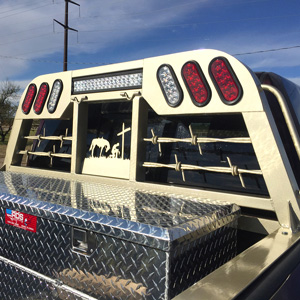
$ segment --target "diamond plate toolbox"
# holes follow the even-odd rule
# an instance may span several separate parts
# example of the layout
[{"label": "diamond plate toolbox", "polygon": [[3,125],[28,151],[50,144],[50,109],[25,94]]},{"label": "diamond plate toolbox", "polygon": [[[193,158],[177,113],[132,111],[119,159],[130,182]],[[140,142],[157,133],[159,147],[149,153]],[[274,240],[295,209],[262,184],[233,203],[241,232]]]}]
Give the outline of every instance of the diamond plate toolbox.
[{"label": "diamond plate toolbox", "polygon": [[[240,211],[236,205],[174,195],[139,190],[128,185],[119,186],[110,184],[58,179],[11,172],[0,172],[0,261],[1,265],[0,278],[1,286],[0,299],[20,299],[11,295],[21,295],[25,285],[27,290],[22,299],[130,299],[171,299],[236,255],[236,224]],[[68,287],[63,289],[56,286]]]}]

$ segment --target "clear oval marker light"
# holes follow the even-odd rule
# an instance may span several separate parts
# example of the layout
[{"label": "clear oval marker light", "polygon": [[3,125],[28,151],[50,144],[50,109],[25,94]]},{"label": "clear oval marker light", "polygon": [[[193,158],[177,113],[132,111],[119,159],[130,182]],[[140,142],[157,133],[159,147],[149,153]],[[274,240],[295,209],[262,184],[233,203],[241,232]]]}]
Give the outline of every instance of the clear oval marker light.
[{"label": "clear oval marker light", "polygon": [[61,80],[59,79],[58,79],[54,81],[50,95],[48,102],[47,107],[49,113],[54,113],[56,109],[63,89],[63,84]]},{"label": "clear oval marker light", "polygon": [[170,106],[175,107],[179,105],[182,102],[183,98],[183,93],[175,74],[171,66],[165,64],[161,66],[160,66],[157,72],[157,78],[165,98],[167,102]]},{"label": "clear oval marker light", "polygon": [[34,104],[34,110],[36,114],[40,114],[42,111],[46,100],[49,92],[49,87],[48,83],[45,82],[40,85],[40,86],[37,97]]},{"label": "clear oval marker light", "polygon": [[209,70],[220,97],[224,103],[229,104],[235,104],[241,99],[242,95],[242,89],[240,84],[232,68],[226,58],[221,57],[217,57],[210,64]]},{"label": "clear oval marker light", "polygon": [[28,114],[30,110],[34,99],[37,91],[37,89],[36,85],[32,83],[32,84],[29,85],[23,102],[22,105],[22,110],[24,114]]},{"label": "clear oval marker light", "polygon": [[182,76],[184,80],[186,86],[192,100],[195,105],[199,106],[203,106],[207,104],[210,100],[211,96],[211,91],[206,80],[204,75],[199,65],[195,62],[190,61],[190,62],[185,63],[183,67],[182,68]]}]

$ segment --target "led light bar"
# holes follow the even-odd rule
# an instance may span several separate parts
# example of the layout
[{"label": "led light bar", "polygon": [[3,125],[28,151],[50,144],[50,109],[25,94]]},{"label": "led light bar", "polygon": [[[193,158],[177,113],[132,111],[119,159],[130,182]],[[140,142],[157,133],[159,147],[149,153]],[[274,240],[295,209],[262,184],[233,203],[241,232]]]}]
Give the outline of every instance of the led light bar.
[{"label": "led light bar", "polygon": [[241,98],[243,93],[242,88],[232,68],[227,60],[223,57],[218,57],[211,61],[209,68],[210,73],[216,88],[222,101],[227,104],[231,105],[232,104],[236,104]]},{"label": "led light bar", "polygon": [[142,69],[137,70],[133,70],[124,72],[112,73],[108,74],[77,78],[73,78],[73,94],[100,92],[120,90],[129,89],[142,88],[142,80],[143,78],[142,73]]},{"label": "led light bar", "polygon": [[34,110],[36,114],[40,114],[42,111],[46,100],[49,92],[49,87],[48,83],[45,82],[40,85],[40,86],[37,97],[34,104]]},{"label": "led light bar", "polygon": [[29,85],[23,102],[22,105],[22,110],[24,114],[28,114],[30,110],[34,99],[37,91],[37,89],[36,85],[32,83],[32,84]]},{"label": "led light bar", "polygon": [[183,78],[188,91],[193,102],[196,106],[203,106],[207,104],[210,100],[211,96],[211,92],[208,84],[202,71],[200,67],[197,62],[191,61],[186,63],[185,63],[183,67],[182,68],[182,76]]},{"label": "led light bar", "polygon": [[168,104],[173,107],[179,106],[183,99],[183,93],[176,76],[171,66],[166,64],[160,66],[157,72],[157,78],[165,98]]},{"label": "led light bar", "polygon": [[47,108],[49,113],[54,113],[54,111],[55,111],[59,101],[63,88],[63,83],[60,79],[56,79],[58,80],[55,80],[53,85],[52,88],[49,99],[47,104]]}]

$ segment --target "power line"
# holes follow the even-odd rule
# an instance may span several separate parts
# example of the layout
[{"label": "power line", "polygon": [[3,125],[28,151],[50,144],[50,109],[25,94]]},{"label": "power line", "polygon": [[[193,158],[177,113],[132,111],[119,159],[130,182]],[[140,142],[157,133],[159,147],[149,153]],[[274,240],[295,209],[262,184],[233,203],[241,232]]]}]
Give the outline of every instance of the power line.
[{"label": "power line", "polygon": [[29,9],[24,10],[20,12],[13,13],[2,17],[0,17],[0,19],[2,19],[13,16],[19,14],[30,11],[38,9],[44,7],[51,5],[54,5],[52,4],[45,4],[47,5],[43,5],[39,6]]},{"label": "power line", "polygon": [[284,50],[288,50],[293,49],[300,48],[300,45],[295,45],[297,46],[293,46],[278,48],[263,50],[254,51],[241,53],[231,54],[234,56],[250,55],[255,54],[266,53],[271,52],[275,52]]},{"label": "power line", "polygon": [[[163,11],[167,11],[178,8],[186,6],[189,6],[200,3],[205,3],[208,1],[206,0],[196,0],[194,1],[188,2],[175,5],[162,8],[158,9],[144,11],[133,13],[127,13],[119,14],[118,17],[128,16],[132,16],[136,15],[141,16],[139,15],[151,14]],[[249,1],[244,0],[243,3],[243,4],[260,2],[267,2],[270,0],[247,0]],[[224,6],[224,5],[229,6],[231,6],[232,4],[241,3],[238,1],[237,3],[236,1],[230,2],[228,4],[228,0],[227,2],[222,1],[222,4],[217,4]],[[103,18],[103,15],[99,15],[95,16],[90,16],[86,18]],[[106,14],[105,14],[106,16],[108,15]]]},{"label": "power line", "polygon": [[[232,56],[237,56],[248,55],[264,53],[281,51],[285,50],[289,50],[293,49],[300,48],[300,45],[297,45],[293,46],[278,48],[263,50],[254,51],[250,52],[240,53],[232,54]],[[10,56],[0,55],[0,58],[11,59],[21,60],[28,61],[44,63],[52,63],[59,64],[62,62],[60,61],[50,60],[36,59],[24,58],[20,57]],[[102,62],[69,62],[69,64],[80,65],[104,65],[104,63]]]},{"label": "power line", "polygon": [[[254,21],[263,20],[275,19],[277,20],[280,18],[285,18],[298,17],[300,16],[299,12],[298,14],[294,14],[277,16],[255,17],[251,18],[231,19],[222,20],[208,21],[197,22],[178,24],[155,25],[151,25],[149,26],[145,25],[140,27],[140,28],[145,29],[151,29],[162,28],[183,27],[199,25],[215,24],[219,23],[236,22]],[[116,27],[114,28],[105,29],[85,30],[80,30],[80,32],[105,32],[116,31],[120,31],[120,29],[124,29],[124,27]],[[132,29],[136,29],[136,27],[126,27],[125,29],[129,30]],[[81,18],[84,19],[86,18]]]},{"label": "power line", "polygon": [[[37,62],[42,63],[48,63],[61,64],[61,61],[52,60],[36,59],[25,58],[12,56],[2,55],[0,55],[0,58],[11,59],[27,61]],[[69,64],[82,65],[102,65],[105,63],[93,62],[95,63],[91,62],[68,62]]]},{"label": "power line", "polygon": [[9,12],[19,10],[24,8],[28,8],[29,5],[35,5],[41,1],[36,1],[36,3],[32,3],[32,1],[29,2],[20,4],[16,6],[13,6],[13,8],[6,10],[2,10],[0,13],[0,14],[4,14]]}]

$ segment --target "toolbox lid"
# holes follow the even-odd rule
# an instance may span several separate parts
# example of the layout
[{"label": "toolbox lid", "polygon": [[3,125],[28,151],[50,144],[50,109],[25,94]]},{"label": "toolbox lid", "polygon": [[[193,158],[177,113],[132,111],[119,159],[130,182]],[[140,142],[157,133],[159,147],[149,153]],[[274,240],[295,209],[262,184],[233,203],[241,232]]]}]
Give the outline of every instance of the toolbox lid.
[{"label": "toolbox lid", "polygon": [[225,202],[219,202],[198,198],[192,198],[169,194],[161,194],[151,191],[145,191],[128,186],[113,185],[104,183],[60,179],[13,172],[0,172],[0,205],[6,208],[17,210],[29,214],[78,227],[163,250],[168,251],[178,243],[185,243],[205,235],[236,220],[240,213],[240,209],[237,205]]}]

